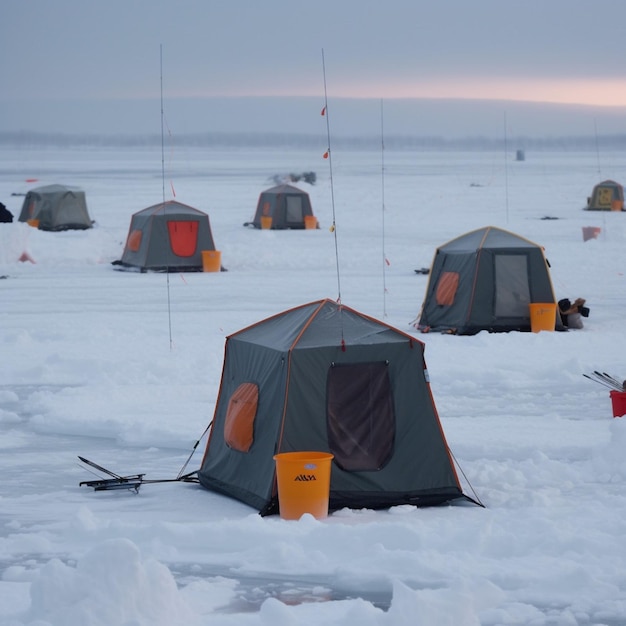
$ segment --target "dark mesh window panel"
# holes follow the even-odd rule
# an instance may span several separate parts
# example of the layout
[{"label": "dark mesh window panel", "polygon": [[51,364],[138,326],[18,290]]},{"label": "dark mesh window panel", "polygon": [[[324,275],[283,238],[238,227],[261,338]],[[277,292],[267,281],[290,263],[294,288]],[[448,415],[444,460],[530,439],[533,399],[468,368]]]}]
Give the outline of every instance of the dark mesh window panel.
[{"label": "dark mesh window panel", "polygon": [[302,198],[299,196],[286,195],[286,221],[290,223],[300,223],[303,221],[303,217]]},{"label": "dark mesh window panel", "polygon": [[528,305],[530,301],[530,292],[528,262],[527,255],[513,255],[495,254],[495,317],[528,317]]},{"label": "dark mesh window panel", "polygon": [[334,462],[345,471],[373,471],[382,469],[392,456],[395,436],[395,419],[391,386],[386,362],[333,365],[329,370],[327,384],[327,426],[329,447],[334,456]]}]

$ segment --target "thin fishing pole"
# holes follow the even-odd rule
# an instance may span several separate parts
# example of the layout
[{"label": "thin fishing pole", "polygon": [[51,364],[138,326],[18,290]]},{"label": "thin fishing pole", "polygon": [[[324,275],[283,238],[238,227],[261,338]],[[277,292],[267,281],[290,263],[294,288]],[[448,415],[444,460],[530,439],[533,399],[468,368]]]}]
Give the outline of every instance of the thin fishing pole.
[{"label": "thin fishing pole", "polygon": [[594,130],[595,142],[597,162],[598,173],[599,177],[601,175],[600,156],[599,141],[598,136],[597,125],[597,121],[595,117],[594,120]]},{"label": "thin fishing pole", "polygon": [[386,284],[386,272],[387,260],[385,248],[385,163],[384,125],[383,101],[381,98],[380,105],[381,144],[381,181],[382,219],[381,217],[382,225],[382,272],[383,294],[383,318],[387,317],[386,304],[386,295],[387,291]]},{"label": "thin fishing pole", "polygon": [[162,203],[165,204],[165,170],[164,147],[164,113],[163,90],[163,47],[161,43],[160,48],[160,102],[161,136],[161,159],[162,181]]},{"label": "thin fishing pole", "polygon": [[506,110],[504,113],[504,150],[505,172],[505,199],[506,219],[507,225],[509,220],[509,212],[508,189],[508,159],[507,155],[508,151],[507,138],[507,121]]},{"label": "thin fishing pole", "polygon": [[[162,202],[165,212],[165,169],[164,146],[164,116],[163,93],[163,47],[160,43],[160,95],[161,117],[161,158],[162,180]],[[173,348],[172,333],[171,308],[169,266],[166,269],[167,298],[169,338],[170,352]]]},{"label": "thin fishing pole", "polygon": [[[599,140],[597,128],[597,121],[594,117],[594,131],[596,151],[597,163],[598,173],[598,177],[601,178],[600,150],[599,144]],[[606,236],[606,215],[603,211],[602,219],[603,227],[602,231],[603,233],[603,238],[607,237]]]},{"label": "thin fishing pole", "polygon": [[328,146],[326,155],[329,163],[331,200],[332,214],[332,224],[331,228],[334,238],[336,265],[337,283],[338,297],[336,302],[341,303],[341,288],[339,264],[337,230],[335,210],[332,159],[332,155],[330,135],[330,127],[327,92],[326,71],[325,64],[324,51],[322,48],[322,60],[324,91],[324,106],[323,113],[326,119],[327,141]]}]

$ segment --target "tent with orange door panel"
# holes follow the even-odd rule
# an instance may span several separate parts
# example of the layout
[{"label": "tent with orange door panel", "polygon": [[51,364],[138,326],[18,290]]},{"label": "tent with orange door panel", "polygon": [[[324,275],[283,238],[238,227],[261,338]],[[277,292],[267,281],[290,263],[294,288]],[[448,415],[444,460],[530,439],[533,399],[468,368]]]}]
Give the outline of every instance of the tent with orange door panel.
[{"label": "tent with orange door panel", "polygon": [[227,336],[222,376],[208,443],[198,478],[202,486],[243,501],[264,514],[276,513],[279,507],[274,454],[297,451],[329,452],[333,454],[329,500],[329,508],[382,508],[403,504],[419,506],[441,504],[464,496],[432,397],[424,356],[424,344],[412,336],[336,302],[328,299],[297,306]]},{"label": "tent with orange door panel", "polygon": [[138,271],[181,272],[203,271],[202,252],[216,250],[211,230],[208,215],[200,210],[176,201],[166,201],[133,214],[125,246],[121,259],[112,263],[119,268]]},{"label": "tent with orange door panel", "polygon": [[[548,264],[541,246],[511,232],[493,226],[489,226],[463,234],[437,248],[432,264],[424,301],[416,325],[423,332],[438,331],[462,335],[471,335],[483,330],[492,332],[531,331],[530,303],[556,303]],[[560,316],[556,316],[555,330],[564,330]]]},{"label": "tent with orange door panel", "polygon": [[612,180],[606,180],[594,186],[591,196],[588,198],[586,210],[624,211],[624,193],[622,185]]}]

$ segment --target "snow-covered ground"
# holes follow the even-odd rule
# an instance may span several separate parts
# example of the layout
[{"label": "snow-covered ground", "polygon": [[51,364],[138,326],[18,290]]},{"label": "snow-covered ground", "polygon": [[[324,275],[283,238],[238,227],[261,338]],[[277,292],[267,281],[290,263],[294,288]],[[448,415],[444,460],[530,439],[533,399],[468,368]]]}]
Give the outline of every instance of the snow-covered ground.
[{"label": "snow-covered ground", "polygon": [[[599,369],[625,378],[626,214],[582,211],[594,184],[606,178],[626,180],[626,156],[618,153],[526,152],[526,162],[495,152],[336,151],[332,155],[332,187],[328,160],[314,150],[166,148],[164,178],[160,148],[0,148],[0,198],[17,217],[23,193],[32,187],[56,182],[84,188],[95,229],[80,232],[44,233],[21,223],[0,224],[0,625],[147,626],[246,624],[477,625],[623,625],[626,619],[626,420],[613,418],[608,390],[582,376]],[[424,340],[434,398],[448,442],[461,468],[466,492],[474,490],[487,508],[464,504],[422,509],[402,506],[383,511],[341,510],[320,521],[308,515],[296,522],[261,516],[247,506],[188,483],[145,484],[137,494],[125,491],[96,492],[78,484],[94,477],[77,461],[80,454],[120,474],[145,473],[148,479],[175,478],[211,419],[221,372],[225,336],[291,306],[338,295],[345,304]],[[428,278],[413,270],[429,266],[437,245],[486,224],[503,227],[545,246],[557,297],[585,297],[592,312],[581,331],[479,335],[468,337],[417,333],[411,324],[419,312]],[[110,262],[120,258],[132,213],[161,201],[164,194],[207,212],[226,272],[164,275],[116,272]],[[315,170],[318,183],[306,186],[321,226],[317,231],[259,231],[243,227],[273,175]],[[583,242],[583,226],[601,227],[599,238]],[[203,438],[187,469],[197,469],[206,443]],[[331,225],[335,202],[338,268]],[[17,261],[25,251],[35,263]]]}]

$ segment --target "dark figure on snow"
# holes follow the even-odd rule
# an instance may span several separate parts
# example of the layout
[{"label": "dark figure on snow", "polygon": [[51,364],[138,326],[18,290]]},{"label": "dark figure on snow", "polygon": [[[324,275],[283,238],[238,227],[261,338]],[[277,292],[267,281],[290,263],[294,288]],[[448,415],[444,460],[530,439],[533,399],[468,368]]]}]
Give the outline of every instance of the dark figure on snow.
[{"label": "dark figure on snow", "polygon": [[0,202],[0,222],[7,223],[13,222],[13,214],[8,210],[4,204]]},{"label": "dark figure on snow", "polygon": [[577,298],[573,303],[568,299],[566,298],[559,301],[558,305],[563,325],[569,328],[575,329],[579,329],[583,328],[583,324],[582,317],[589,317],[589,308],[584,306],[586,301],[582,298]]}]

